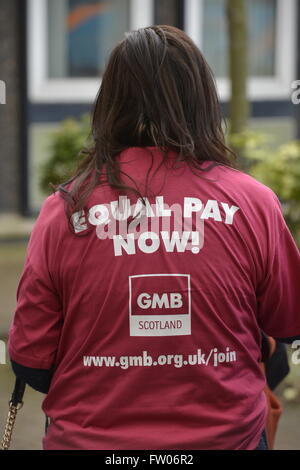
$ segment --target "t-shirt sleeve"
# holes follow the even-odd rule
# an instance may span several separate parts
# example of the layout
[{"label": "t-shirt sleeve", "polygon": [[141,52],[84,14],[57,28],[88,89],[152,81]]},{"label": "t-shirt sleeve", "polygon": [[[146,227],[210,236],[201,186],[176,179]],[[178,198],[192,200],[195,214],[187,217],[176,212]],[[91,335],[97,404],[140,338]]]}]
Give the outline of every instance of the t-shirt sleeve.
[{"label": "t-shirt sleeve", "polygon": [[[13,319],[10,327],[8,345],[9,356],[14,361],[26,367],[45,369],[51,368],[54,364],[63,322],[61,300],[53,279],[53,275],[49,268],[49,260],[54,256],[52,243],[53,239],[49,222],[49,213],[54,196],[50,196],[43,203],[38,217],[35,223],[28,242],[25,261],[17,289],[16,297],[17,303]],[[52,225],[56,222],[51,220]]]},{"label": "t-shirt sleeve", "polygon": [[300,334],[300,254],[292,235],[283,217],[280,203],[276,195],[272,192],[273,198],[272,214],[268,223],[268,248],[266,256],[265,270],[264,277],[259,284],[257,290],[258,321],[261,328],[270,336],[281,338],[296,336]]}]

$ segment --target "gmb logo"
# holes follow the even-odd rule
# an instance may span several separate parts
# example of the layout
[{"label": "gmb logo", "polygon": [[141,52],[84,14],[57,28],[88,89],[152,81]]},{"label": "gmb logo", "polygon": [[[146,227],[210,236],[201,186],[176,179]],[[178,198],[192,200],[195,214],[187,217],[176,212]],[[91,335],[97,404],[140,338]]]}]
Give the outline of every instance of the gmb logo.
[{"label": "gmb logo", "polygon": [[137,303],[139,307],[143,309],[153,308],[151,309],[160,308],[172,309],[181,308],[183,305],[182,295],[179,293],[164,293],[161,295],[155,293],[151,295],[147,293],[141,293],[137,298]]},{"label": "gmb logo", "polygon": [[166,336],[187,335],[191,335],[191,299],[190,278],[190,274],[179,274],[149,274],[129,276],[129,324],[130,336]]}]

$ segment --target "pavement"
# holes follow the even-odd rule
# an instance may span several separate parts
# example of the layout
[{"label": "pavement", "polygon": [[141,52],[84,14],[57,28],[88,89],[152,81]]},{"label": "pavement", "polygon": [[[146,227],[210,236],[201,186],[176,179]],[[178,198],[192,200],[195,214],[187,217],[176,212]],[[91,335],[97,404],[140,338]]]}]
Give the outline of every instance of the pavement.
[{"label": "pavement", "polygon": [[32,230],[32,228],[36,219],[35,218],[23,217],[16,213],[0,213],[0,242],[10,242],[22,240],[28,238]]}]

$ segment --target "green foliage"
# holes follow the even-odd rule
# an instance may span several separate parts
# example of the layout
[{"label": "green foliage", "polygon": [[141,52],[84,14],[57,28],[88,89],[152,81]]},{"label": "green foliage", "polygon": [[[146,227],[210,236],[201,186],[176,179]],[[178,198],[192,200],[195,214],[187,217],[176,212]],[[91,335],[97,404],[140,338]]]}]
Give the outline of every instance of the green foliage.
[{"label": "green foliage", "polygon": [[272,142],[272,138],[267,135],[250,131],[245,132],[231,136],[229,142],[236,149],[240,150],[249,163],[248,168],[248,172],[255,178],[270,187],[277,195],[283,204],[283,211],[285,218],[299,245],[300,245],[300,141],[292,141],[275,148]]},{"label": "green foliage", "polygon": [[90,119],[89,115],[83,115],[79,121],[72,118],[67,119],[63,121],[60,127],[57,131],[53,132],[50,147],[50,157],[46,162],[41,165],[40,170],[41,177],[39,182],[40,188],[44,193],[49,194],[52,192],[49,182],[55,185],[60,184],[70,178],[77,167],[80,159],[80,151],[89,144],[90,124]]}]

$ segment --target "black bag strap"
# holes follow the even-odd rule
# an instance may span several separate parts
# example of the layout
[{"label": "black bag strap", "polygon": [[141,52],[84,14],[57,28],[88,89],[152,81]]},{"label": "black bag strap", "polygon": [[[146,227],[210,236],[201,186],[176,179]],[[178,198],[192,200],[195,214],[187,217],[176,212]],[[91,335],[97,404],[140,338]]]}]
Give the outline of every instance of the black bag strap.
[{"label": "black bag strap", "polygon": [[10,403],[14,406],[16,407],[20,404],[23,403],[23,398],[25,390],[26,384],[22,379],[16,377],[14,389],[12,394]]},{"label": "black bag strap", "polygon": [[23,405],[23,398],[26,384],[21,378],[16,378],[14,387],[10,402],[9,403],[9,410],[5,428],[0,448],[2,450],[8,450],[10,446],[13,431],[16,417],[18,411]]}]

